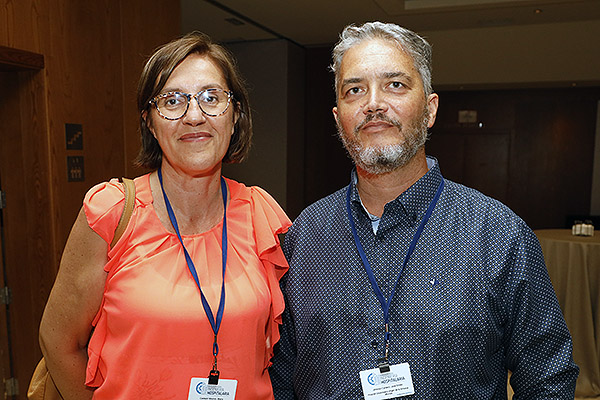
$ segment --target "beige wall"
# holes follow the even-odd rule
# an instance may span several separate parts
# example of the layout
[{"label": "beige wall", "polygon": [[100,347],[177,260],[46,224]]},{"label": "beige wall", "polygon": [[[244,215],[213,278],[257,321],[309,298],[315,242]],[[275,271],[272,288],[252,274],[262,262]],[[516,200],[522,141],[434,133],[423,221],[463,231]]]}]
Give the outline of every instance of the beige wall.
[{"label": "beige wall", "polygon": [[421,32],[433,45],[434,86],[486,85],[493,84],[508,85],[513,87],[531,84],[546,86],[569,85],[574,82],[579,84],[589,82],[600,85],[600,20],[578,22],[460,30]]},{"label": "beige wall", "polygon": [[254,133],[252,148],[248,157],[242,164],[224,165],[224,175],[249,185],[257,185],[267,190],[293,218],[303,209],[303,188],[304,160],[303,156],[304,132],[304,52],[302,48],[282,39],[230,44],[226,45],[234,55],[247,84],[252,112]]}]

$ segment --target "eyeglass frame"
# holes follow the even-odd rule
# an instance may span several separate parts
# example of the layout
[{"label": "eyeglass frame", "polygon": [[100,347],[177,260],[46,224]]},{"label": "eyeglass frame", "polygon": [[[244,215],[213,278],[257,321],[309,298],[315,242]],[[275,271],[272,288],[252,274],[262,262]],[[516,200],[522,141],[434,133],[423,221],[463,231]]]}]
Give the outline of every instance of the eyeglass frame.
[{"label": "eyeglass frame", "polygon": [[[216,117],[224,114],[228,109],[232,99],[234,95],[233,91],[216,88],[209,88],[200,91],[194,94],[187,93],[178,91],[171,91],[157,95],[147,103],[154,105],[159,115],[163,118],[167,120],[173,121],[178,120],[184,117],[187,113],[189,109],[190,104],[192,97],[195,99],[201,112],[206,115],[212,117]],[[157,102],[159,98],[165,97],[172,94],[179,94],[184,95],[187,99],[186,109],[179,118],[170,118],[164,115],[160,110],[158,106]],[[227,104],[222,112],[215,114],[210,114],[203,109],[197,97],[203,93],[216,90],[221,91],[227,94]]]}]

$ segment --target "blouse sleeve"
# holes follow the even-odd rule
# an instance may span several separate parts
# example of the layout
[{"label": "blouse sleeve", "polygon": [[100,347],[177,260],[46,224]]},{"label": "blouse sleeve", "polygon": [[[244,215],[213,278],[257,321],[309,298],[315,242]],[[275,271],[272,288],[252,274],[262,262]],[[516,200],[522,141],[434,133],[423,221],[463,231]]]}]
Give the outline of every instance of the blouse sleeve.
[{"label": "blouse sleeve", "polygon": [[257,187],[252,187],[251,203],[252,207],[254,231],[259,258],[264,265],[272,298],[272,310],[267,331],[268,337],[266,358],[270,367],[273,351],[273,346],[280,339],[279,326],[282,322],[282,315],[285,307],[284,298],[279,285],[279,281],[287,271],[289,267],[282,250],[278,235],[286,232],[292,223],[279,205],[266,191]]},{"label": "blouse sleeve", "polygon": [[107,182],[101,183],[91,188],[87,193],[83,201],[84,210],[89,226],[109,244],[112,242],[113,237],[124,207],[124,190],[122,185],[116,177]]},{"label": "blouse sleeve", "polygon": [[[123,210],[124,204],[124,190],[122,185],[115,177],[108,182],[101,183],[91,188],[87,193],[84,199],[83,206],[87,221],[90,227],[108,243],[112,242],[115,230],[117,226]],[[101,308],[91,324],[96,328],[88,345],[88,362],[86,372],[86,385],[93,387],[99,387],[104,380],[104,373],[106,369],[101,362],[100,355],[106,336],[106,321],[101,319]]]}]

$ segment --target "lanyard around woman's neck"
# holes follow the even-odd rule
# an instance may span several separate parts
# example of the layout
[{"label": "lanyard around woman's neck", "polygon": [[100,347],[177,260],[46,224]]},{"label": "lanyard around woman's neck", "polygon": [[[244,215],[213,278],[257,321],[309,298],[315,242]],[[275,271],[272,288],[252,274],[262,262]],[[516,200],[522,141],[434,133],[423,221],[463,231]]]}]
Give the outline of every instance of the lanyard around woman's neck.
[{"label": "lanyard around woman's neck", "polygon": [[425,214],[411,242],[394,286],[390,295],[387,301],[376,281],[374,274],[358,236],[351,208],[351,194],[352,182],[348,187],[346,197],[347,214],[357,250],[360,256],[372,287],[381,305],[384,318],[384,326],[385,332],[384,336],[385,344],[385,354],[382,362],[387,363],[391,334],[389,331],[389,311],[392,299],[401,276],[412,254],[428,220],[431,216],[443,189],[444,185],[443,177],[432,200],[429,205]]},{"label": "lanyard around woman's neck", "polygon": [[175,215],[164,188],[161,168],[158,168],[158,175],[165,203],[170,220],[183,249],[188,268],[194,279],[200,292],[203,307],[210,323],[214,334],[213,351],[214,360],[213,365],[213,371],[210,373],[216,372],[218,378],[217,361],[218,350],[217,337],[223,315],[225,302],[225,278],[227,255],[227,226],[226,219],[227,197],[227,186],[223,177],[221,177],[221,188],[224,208],[223,215],[222,240],[222,282],[220,299],[216,317],[216,320],[201,287],[195,266],[184,244],[180,233]]}]

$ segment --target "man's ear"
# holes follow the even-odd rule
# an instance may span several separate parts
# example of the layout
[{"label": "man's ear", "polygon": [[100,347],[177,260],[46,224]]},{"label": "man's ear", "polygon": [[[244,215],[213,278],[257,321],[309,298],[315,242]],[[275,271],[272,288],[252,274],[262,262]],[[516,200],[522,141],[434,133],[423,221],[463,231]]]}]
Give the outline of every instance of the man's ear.
[{"label": "man's ear", "polygon": [[439,103],[439,96],[435,93],[433,93],[428,96],[427,102],[427,106],[429,111],[428,120],[428,128],[431,128],[433,126],[436,119],[437,112]]},{"label": "man's ear", "polygon": [[336,122],[336,125],[339,125],[338,113],[337,106],[334,106],[332,109],[332,113],[334,118]]}]

